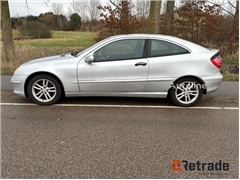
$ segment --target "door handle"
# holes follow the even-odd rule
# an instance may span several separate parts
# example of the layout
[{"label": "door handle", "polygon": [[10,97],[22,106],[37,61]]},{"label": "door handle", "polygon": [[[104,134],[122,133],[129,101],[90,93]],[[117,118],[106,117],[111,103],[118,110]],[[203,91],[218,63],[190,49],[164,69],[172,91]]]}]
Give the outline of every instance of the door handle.
[{"label": "door handle", "polygon": [[146,66],[148,64],[145,62],[138,62],[140,63],[136,63],[135,66]]}]

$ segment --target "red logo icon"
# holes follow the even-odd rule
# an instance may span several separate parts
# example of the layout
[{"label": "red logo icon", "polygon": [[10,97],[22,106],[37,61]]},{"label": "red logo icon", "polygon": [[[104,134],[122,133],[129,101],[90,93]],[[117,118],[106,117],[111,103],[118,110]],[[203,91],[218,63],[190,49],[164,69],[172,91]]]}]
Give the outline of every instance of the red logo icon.
[{"label": "red logo icon", "polygon": [[179,160],[172,160],[172,170],[175,171],[182,171],[181,165],[181,161]]}]

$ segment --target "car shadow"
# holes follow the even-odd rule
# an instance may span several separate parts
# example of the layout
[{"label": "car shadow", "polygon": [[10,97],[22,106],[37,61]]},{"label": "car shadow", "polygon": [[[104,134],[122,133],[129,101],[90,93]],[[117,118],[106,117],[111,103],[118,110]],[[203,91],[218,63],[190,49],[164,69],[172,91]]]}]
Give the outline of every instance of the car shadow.
[{"label": "car shadow", "polygon": [[143,98],[125,97],[66,97],[68,98],[64,98],[58,103],[65,104],[92,104],[111,105],[140,105],[138,106],[144,105],[167,106],[171,106],[173,105],[171,101],[169,99],[165,98]]}]

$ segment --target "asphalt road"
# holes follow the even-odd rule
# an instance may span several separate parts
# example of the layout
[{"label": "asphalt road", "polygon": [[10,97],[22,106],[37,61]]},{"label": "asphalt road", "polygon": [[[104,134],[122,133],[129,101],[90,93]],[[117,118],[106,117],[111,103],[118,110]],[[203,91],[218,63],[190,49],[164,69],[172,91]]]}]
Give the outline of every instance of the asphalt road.
[{"label": "asphalt road", "polygon": [[[2,76],[1,113],[2,138],[1,173],[2,178],[239,178],[239,122],[238,99],[238,82],[223,82],[219,90],[211,95],[204,96],[201,102],[195,108],[174,108],[170,102],[164,99],[118,98],[66,98],[57,105],[47,107],[35,105],[29,100],[13,94],[7,83],[8,76]],[[207,171],[190,170],[186,171],[181,163],[182,171],[176,172],[172,170],[172,159],[186,160],[190,163],[216,163],[221,162],[229,164],[229,170]]]}]

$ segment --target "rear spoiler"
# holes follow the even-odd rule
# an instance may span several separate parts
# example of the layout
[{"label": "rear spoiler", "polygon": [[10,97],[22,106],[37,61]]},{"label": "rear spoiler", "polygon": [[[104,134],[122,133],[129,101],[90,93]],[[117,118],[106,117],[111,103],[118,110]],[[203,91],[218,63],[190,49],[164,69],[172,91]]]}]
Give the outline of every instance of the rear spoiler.
[{"label": "rear spoiler", "polygon": [[217,52],[210,58],[213,59],[220,55],[220,50],[216,49],[213,49],[209,48],[210,51]]}]

